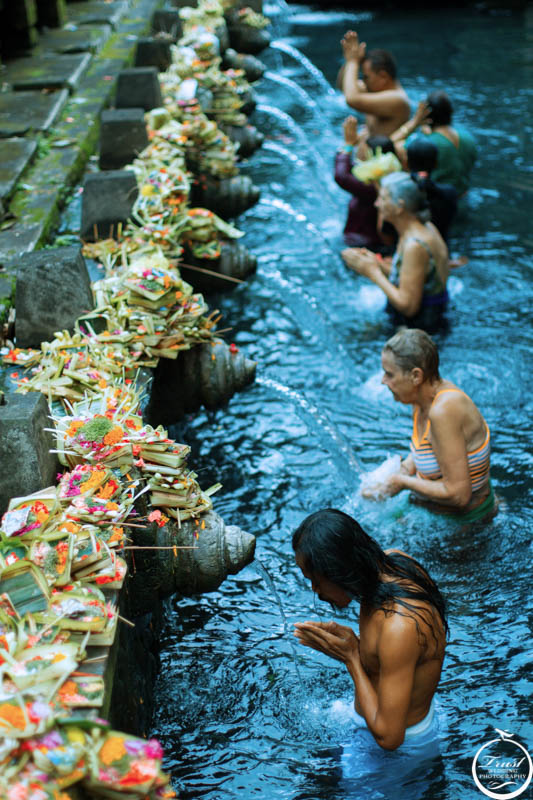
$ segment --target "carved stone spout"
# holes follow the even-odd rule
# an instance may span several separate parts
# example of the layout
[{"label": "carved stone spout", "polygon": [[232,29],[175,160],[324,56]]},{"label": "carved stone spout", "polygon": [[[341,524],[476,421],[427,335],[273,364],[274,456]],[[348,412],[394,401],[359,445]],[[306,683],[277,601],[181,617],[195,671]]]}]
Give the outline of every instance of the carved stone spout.
[{"label": "carved stone spout", "polygon": [[160,528],[153,524],[135,533],[135,545],[141,545],[144,549],[135,551],[135,560],[130,569],[126,586],[129,613],[133,616],[140,616],[153,610],[162,599],[176,593],[187,596],[216,590],[229,574],[236,574],[253,560],[255,549],[255,537],[233,525],[226,525],[219,515],[211,511],[197,519],[183,521],[180,528],[177,523],[171,522]]},{"label": "carved stone spout", "polygon": [[256,364],[242,355],[233,345],[229,346],[221,340],[196,346],[180,354],[176,360],[161,359],[154,373],[150,400],[143,416],[153,425],[162,424],[166,426],[179,420],[184,414],[197,410],[203,405],[207,408],[216,408],[224,405],[235,393],[254,381]]}]

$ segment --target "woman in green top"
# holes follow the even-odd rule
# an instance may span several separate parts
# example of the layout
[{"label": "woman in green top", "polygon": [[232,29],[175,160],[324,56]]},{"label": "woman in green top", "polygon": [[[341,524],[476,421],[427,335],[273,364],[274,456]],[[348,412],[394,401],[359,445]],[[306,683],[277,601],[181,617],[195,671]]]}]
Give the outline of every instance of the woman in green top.
[{"label": "woman in green top", "polygon": [[[398,155],[406,169],[405,158],[402,148],[402,142],[420,126],[425,125],[418,136],[422,136],[435,144],[438,151],[437,164],[431,175],[433,181],[437,183],[450,184],[456,189],[459,195],[465,194],[469,187],[471,171],[476,159],[477,147],[473,136],[463,127],[451,125],[452,105],[447,94],[442,91],[436,91],[428,95],[425,102],[421,102],[416,112],[411,119],[390,136],[395,143]],[[410,145],[418,137],[411,137],[408,141]]]}]

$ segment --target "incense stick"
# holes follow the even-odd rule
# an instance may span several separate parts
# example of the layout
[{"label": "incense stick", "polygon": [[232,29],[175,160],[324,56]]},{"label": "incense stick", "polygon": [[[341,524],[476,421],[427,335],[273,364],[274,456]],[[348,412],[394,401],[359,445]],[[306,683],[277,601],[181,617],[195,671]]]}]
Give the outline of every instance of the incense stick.
[{"label": "incense stick", "polygon": [[246,281],[211,270],[195,266],[181,262],[178,266],[181,270],[181,268],[185,268],[189,269],[210,275],[221,279],[226,280],[240,284],[246,283]]}]

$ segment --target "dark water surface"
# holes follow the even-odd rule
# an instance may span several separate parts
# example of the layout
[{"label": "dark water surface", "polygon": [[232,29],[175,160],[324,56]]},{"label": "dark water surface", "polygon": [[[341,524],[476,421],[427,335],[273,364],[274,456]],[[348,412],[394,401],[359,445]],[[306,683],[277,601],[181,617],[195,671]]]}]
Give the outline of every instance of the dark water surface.
[{"label": "dark water surface", "polygon": [[[351,738],[351,683],[344,668],[312,651],[298,649],[299,685],[290,638],[271,589],[254,565],[224,583],[219,592],[192,599],[171,601],[164,638],[153,733],[162,740],[179,798],[313,800],[428,798],[432,800],[480,800],[470,772],[474,752],[500,728],[515,733],[533,754],[531,718],[531,532],[533,519],[532,480],[532,268],[533,232],[530,221],[533,180],[531,95],[533,16],[485,15],[472,11],[346,13],[293,6],[290,13],[269,5],[277,41],[262,57],[269,71],[258,87],[259,106],[252,121],[266,134],[265,145],[243,169],[262,187],[262,201],[239,220],[248,247],[259,256],[258,276],[231,294],[210,299],[233,328],[231,338],[258,362],[258,381],[221,411],[200,414],[173,429],[173,436],[190,444],[203,486],[219,480],[224,484],[215,508],[226,520],[257,534],[257,556],[271,574],[289,623],[308,618],[331,619],[330,609],[314,599],[293,561],[290,533],[308,512],[329,505],[351,512],[382,545],[402,548],[426,564],[449,599],[451,635],[438,696],[447,729],[439,757],[421,768],[416,781],[401,787],[392,766],[393,789],[364,780],[348,788],[340,779],[339,746]],[[439,339],[443,375],[461,385],[481,408],[492,430],[494,485],[502,501],[499,515],[489,526],[464,528],[408,504],[405,493],[378,505],[359,497],[360,476],[394,453],[406,453],[410,431],[410,408],[396,404],[381,382],[380,350],[390,332],[382,311],[384,295],[368,281],[347,271],[338,256],[348,196],[332,182],[333,157],[348,108],[332,87],[340,61],[339,39],[348,27],[356,27],[367,44],[393,49],[413,106],[432,88],[446,88],[455,104],[455,121],[472,129],[481,147],[472,188],[451,241],[451,251],[468,255],[470,263],[451,277],[450,331]],[[354,622],[357,608],[349,608],[336,620]],[[521,797],[533,797],[531,785]]]}]

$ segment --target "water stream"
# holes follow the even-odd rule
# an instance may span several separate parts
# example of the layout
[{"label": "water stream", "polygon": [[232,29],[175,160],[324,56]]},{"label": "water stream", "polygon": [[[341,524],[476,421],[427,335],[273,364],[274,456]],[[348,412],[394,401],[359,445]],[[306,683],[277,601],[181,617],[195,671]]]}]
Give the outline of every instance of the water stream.
[{"label": "water stream", "polygon": [[[449,730],[441,744],[441,757],[423,768],[407,800],[481,800],[470,770],[475,752],[498,728],[513,732],[533,751],[531,716],[531,575],[533,386],[530,354],[533,345],[531,260],[533,242],[527,210],[533,191],[530,53],[533,19],[529,15],[483,13],[478,10],[351,13],[278,3],[267,4],[275,26],[275,45],[261,55],[271,75],[257,87],[260,103],[252,120],[266,135],[266,145],[243,168],[262,187],[262,201],[238,220],[248,247],[259,256],[257,276],[231,293],[209,298],[210,304],[221,309],[234,342],[258,363],[258,380],[223,409],[200,413],[172,428],[172,435],[192,446],[191,463],[201,470],[203,484],[224,483],[214,505],[221,517],[257,535],[257,558],[266,566],[287,618],[281,622],[275,595],[253,565],[227,580],[217,592],[191,599],[172,599],[164,633],[153,732],[165,745],[166,763],[181,800],[250,800],[256,796],[285,800],[399,800],[399,785],[389,792],[364,781],[348,788],[340,780],[340,748],[353,735],[351,682],[340,664],[295,645],[285,633],[298,620],[334,617],[330,608],[314,598],[293,560],[291,534],[307,513],[324,506],[339,507],[353,514],[383,547],[397,546],[420,559],[432,573],[449,600],[451,632],[438,696]],[[369,46],[393,49],[413,107],[430,89],[446,88],[456,106],[455,120],[472,130],[481,147],[471,189],[452,234],[451,251],[469,256],[469,264],[453,273],[450,330],[438,338],[443,374],[463,387],[482,409],[493,433],[492,477],[502,508],[492,524],[465,529],[408,503],[404,493],[379,504],[360,497],[360,473],[376,468],[388,455],[407,452],[411,409],[397,404],[380,381],[380,349],[390,332],[379,289],[345,269],[338,254],[348,198],[332,181],[333,156],[348,109],[333,86],[340,63],[339,39],[348,27],[356,27]],[[350,607],[333,618],[353,625],[357,610]]]}]

